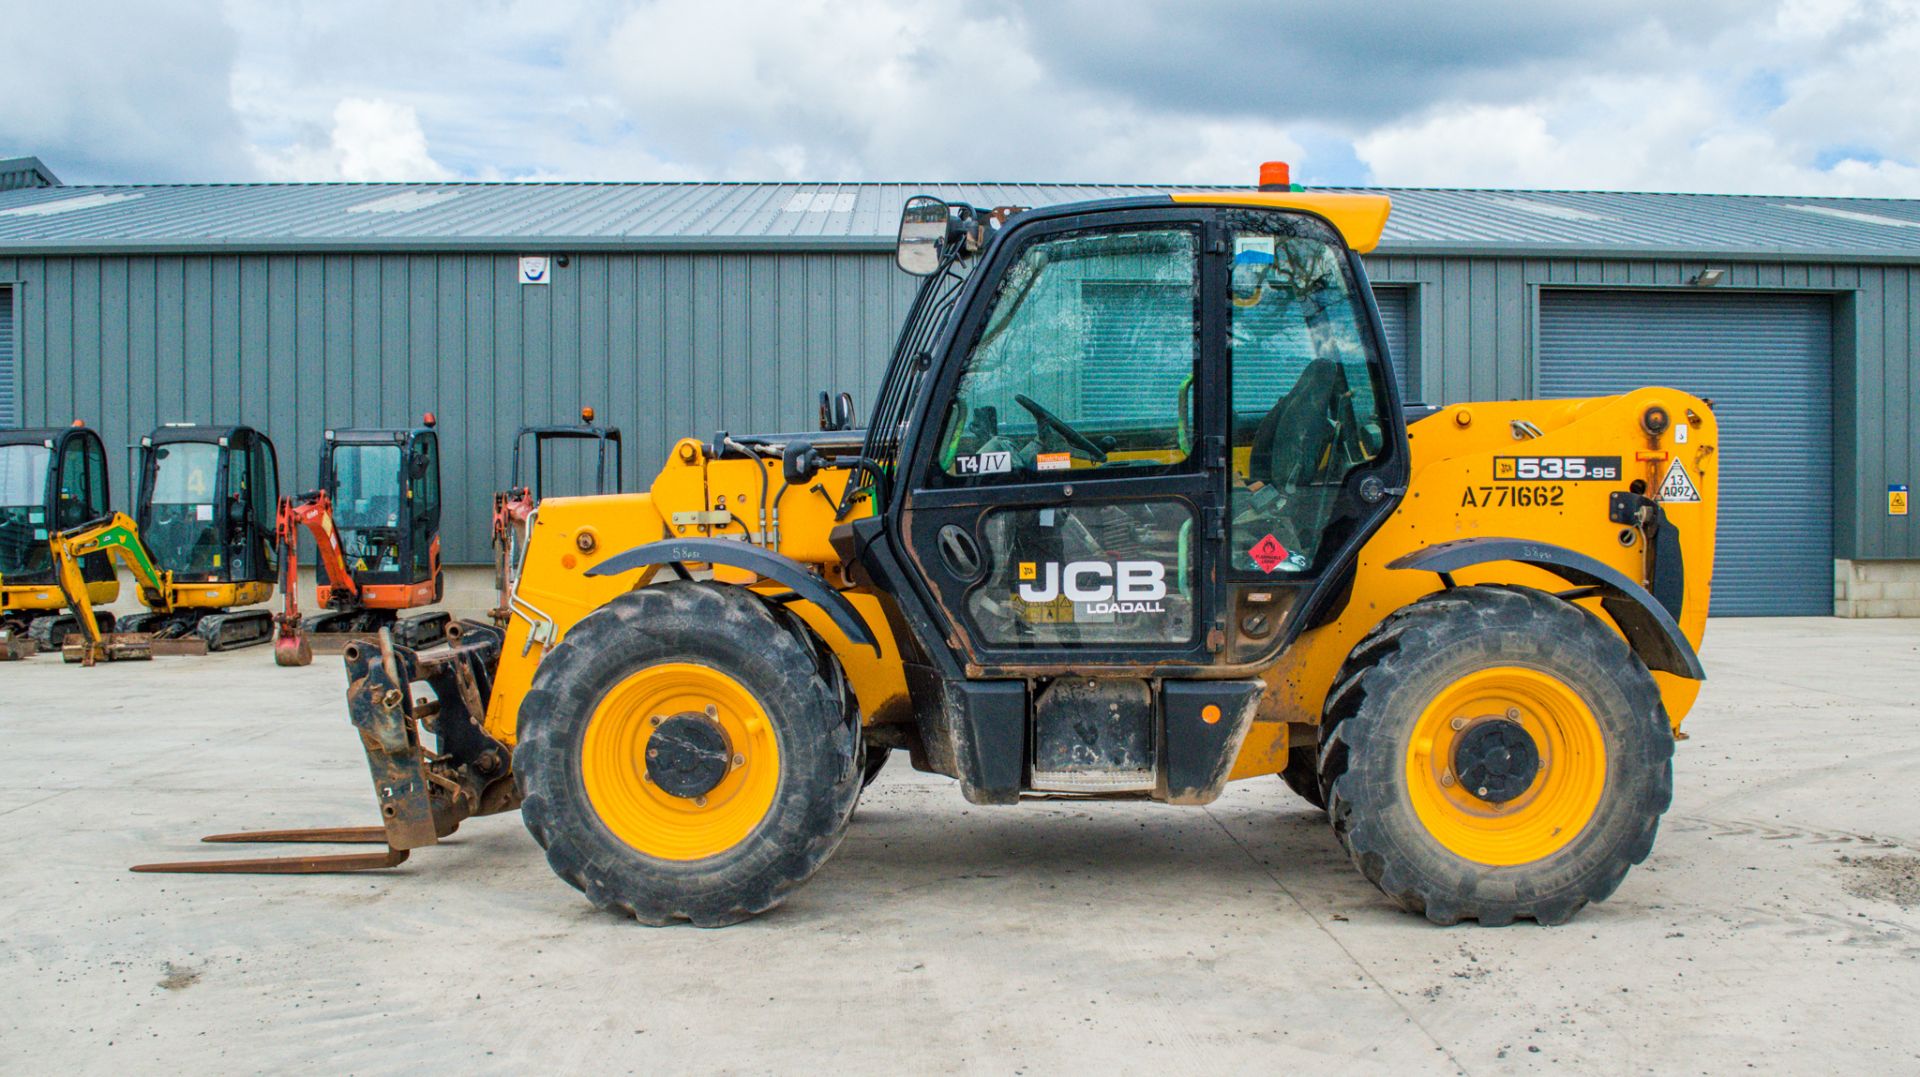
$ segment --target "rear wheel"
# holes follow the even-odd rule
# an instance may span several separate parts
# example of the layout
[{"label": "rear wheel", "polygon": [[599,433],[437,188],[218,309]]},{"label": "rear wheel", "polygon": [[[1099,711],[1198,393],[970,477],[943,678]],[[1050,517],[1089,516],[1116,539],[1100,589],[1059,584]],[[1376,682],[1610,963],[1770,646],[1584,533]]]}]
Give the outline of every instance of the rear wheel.
[{"label": "rear wheel", "polygon": [[1493,926],[1522,917],[1555,924],[1613,893],[1631,866],[1646,858],[1671,795],[1672,733],[1652,675],[1618,636],[1587,611],[1540,591],[1502,587],[1463,587],[1422,600],[1388,618],[1355,649],[1330,696],[1319,766],[1336,835],[1362,872],[1400,905],[1445,925],[1469,918]]},{"label": "rear wheel", "polygon": [[703,926],[724,926],[773,907],[817,870],[840,841],[860,786],[855,725],[850,700],[832,658],[793,619],[740,588],[706,583],[675,583],[625,594],[581,621],[541,664],[523,706],[515,763],[525,798],[523,818],[557,874],[603,908],[620,908],[649,925],[684,920]]}]

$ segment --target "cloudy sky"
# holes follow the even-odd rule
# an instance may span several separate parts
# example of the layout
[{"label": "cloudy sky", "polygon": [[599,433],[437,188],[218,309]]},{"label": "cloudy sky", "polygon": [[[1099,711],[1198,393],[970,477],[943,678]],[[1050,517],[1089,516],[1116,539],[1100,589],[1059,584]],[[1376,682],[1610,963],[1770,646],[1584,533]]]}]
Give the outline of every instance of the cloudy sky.
[{"label": "cloudy sky", "polygon": [[110,1],[11,7],[8,93],[0,96],[0,155],[38,154],[68,182],[505,179],[847,179],[1249,182],[1260,159],[1289,159],[1303,183],[1682,190],[1920,196],[1920,0],[1592,0],[1588,2],[1223,0],[724,0],[351,0],[230,2]]}]

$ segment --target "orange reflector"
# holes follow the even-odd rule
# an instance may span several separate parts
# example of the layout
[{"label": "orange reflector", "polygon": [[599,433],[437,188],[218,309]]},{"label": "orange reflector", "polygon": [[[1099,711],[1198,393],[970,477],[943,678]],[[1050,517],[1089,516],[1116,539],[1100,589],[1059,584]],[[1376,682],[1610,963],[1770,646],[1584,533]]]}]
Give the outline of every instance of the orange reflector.
[{"label": "orange reflector", "polygon": [[1201,715],[1203,721],[1208,725],[1216,724],[1221,720],[1222,714],[1221,710],[1217,705],[1209,704],[1202,708]]},{"label": "orange reflector", "polygon": [[576,557],[571,554],[562,555],[561,561],[562,567],[569,570],[576,567],[577,561]]}]

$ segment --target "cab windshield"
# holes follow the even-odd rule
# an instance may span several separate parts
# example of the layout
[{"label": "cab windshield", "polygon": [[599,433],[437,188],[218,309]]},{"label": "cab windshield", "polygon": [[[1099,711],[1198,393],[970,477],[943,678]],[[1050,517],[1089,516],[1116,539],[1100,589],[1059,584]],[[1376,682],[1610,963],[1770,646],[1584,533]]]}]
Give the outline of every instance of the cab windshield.
[{"label": "cab windshield", "polygon": [[151,505],[141,532],[148,546],[165,567],[181,573],[212,573],[221,567],[221,548],[216,510],[217,486],[222,455],[219,446],[208,443],[174,443],[153,449],[154,469]]},{"label": "cab windshield", "polygon": [[397,444],[375,445],[339,445],[334,449],[333,465],[337,486],[333,507],[337,525],[348,528],[390,528],[399,526],[401,509],[398,476],[400,472],[401,450]]},{"label": "cab windshield", "polygon": [[0,446],[0,577],[45,571],[49,563],[47,523],[45,517],[46,480],[52,457],[51,449],[37,444]]}]

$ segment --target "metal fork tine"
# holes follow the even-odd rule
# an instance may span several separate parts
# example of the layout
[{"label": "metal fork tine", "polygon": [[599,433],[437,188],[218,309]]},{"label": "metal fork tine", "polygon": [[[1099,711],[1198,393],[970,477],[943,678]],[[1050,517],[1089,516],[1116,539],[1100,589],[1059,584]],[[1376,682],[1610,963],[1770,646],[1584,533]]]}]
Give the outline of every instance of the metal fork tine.
[{"label": "metal fork tine", "polygon": [[200,840],[210,843],[325,843],[348,844],[383,844],[387,841],[384,827],[337,827],[247,831],[207,835]]},{"label": "metal fork tine", "polygon": [[409,858],[409,851],[390,848],[383,853],[365,853],[319,856],[300,856],[231,860],[190,861],[136,865],[129,870],[140,873],[320,874],[343,873],[395,867]]}]

